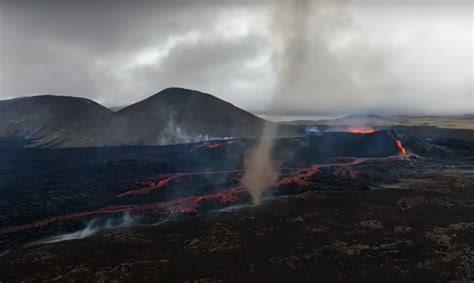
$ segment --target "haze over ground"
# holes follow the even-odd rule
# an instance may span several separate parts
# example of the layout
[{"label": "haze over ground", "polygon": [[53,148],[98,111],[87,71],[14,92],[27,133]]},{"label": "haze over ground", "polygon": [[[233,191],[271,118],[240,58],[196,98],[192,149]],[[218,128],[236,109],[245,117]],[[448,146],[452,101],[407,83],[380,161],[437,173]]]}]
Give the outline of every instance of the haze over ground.
[{"label": "haze over ground", "polygon": [[[151,95],[166,87],[177,86],[195,89],[213,94],[242,108],[255,112],[265,112],[272,96],[276,91],[278,66],[281,62],[281,47],[274,40],[275,36],[270,24],[277,1],[132,1],[85,1],[31,0],[19,1],[1,0],[0,5],[0,99],[46,93],[87,97],[109,106],[127,105]],[[306,44],[308,48],[300,79],[281,102],[281,112],[296,114],[346,114],[364,112],[396,114],[473,114],[474,105],[472,88],[473,45],[472,2],[467,0],[451,1],[355,1],[309,1],[312,18],[306,32],[297,37],[292,44]]]}]

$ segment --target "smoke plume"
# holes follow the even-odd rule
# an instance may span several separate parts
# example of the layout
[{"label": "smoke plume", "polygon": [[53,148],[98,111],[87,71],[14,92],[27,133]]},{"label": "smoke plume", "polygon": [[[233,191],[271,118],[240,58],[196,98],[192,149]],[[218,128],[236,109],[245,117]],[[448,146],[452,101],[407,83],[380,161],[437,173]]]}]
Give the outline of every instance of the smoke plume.
[{"label": "smoke plume", "polygon": [[[297,91],[306,56],[308,53],[307,24],[310,13],[310,8],[308,4],[308,0],[296,0],[283,3],[275,8],[270,24],[270,29],[275,40],[273,43],[276,51],[275,57],[277,64],[276,63],[277,85],[269,109],[276,112],[280,111],[282,97],[289,95],[295,90]],[[274,184],[278,178],[278,171],[272,159],[272,155],[274,140],[278,131],[278,124],[269,122],[264,125],[260,140],[256,148],[247,155],[245,167],[245,174],[243,178],[243,183],[248,190],[255,204],[259,203],[263,192]]]}]

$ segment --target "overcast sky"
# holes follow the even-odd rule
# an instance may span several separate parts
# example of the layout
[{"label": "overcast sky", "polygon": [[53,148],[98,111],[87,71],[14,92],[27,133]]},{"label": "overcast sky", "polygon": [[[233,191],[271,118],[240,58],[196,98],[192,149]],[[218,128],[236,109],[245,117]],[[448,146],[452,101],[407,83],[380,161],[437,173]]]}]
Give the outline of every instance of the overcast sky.
[{"label": "overcast sky", "polygon": [[0,0],[0,99],[41,94],[51,94],[87,97],[108,106],[126,105],[147,97],[167,87],[176,86],[190,88],[210,93],[245,109],[256,112],[267,111],[273,96],[281,86],[283,72],[279,71],[285,59],[285,43],[305,55],[293,63],[291,70],[297,70],[278,101],[280,111],[298,114],[348,114],[366,112],[401,114],[461,114],[474,112],[473,77],[473,6],[471,0],[447,1],[440,0],[396,1],[357,0],[341,2],[310,1],[303,19],[307,24],[304,29],[290,24],[288,29],[300,34],[282,39],[293,41],[284,43],[275,27],[286,10],[281,1],[143,1],[99,0],[95,1],[51,0]]}]

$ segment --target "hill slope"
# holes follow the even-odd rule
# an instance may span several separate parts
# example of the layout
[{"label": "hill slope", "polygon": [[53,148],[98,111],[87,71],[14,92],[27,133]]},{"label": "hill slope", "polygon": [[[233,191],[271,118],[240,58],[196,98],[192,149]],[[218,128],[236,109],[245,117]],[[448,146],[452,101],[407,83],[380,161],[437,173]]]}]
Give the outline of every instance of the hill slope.
[{"label": "hill slope", "polygon": [[186,142],[187,140],[206,136],[211,137],[239,137],[254,136],[258,134],[263,120],[229,103],[208,94],[179,88],[169,88],[142,101],[121,110],[117,113],[120,118],[127,121],[130,127],[129,131],[132,135],[144,138],[143,142],[150,141],[157,137],[164,143]]},{"label": "hill slope", "polygon": [[[158,145],[193,142],[208,138],[243,137],[250,137],[258,135],[264,120],[211,95],[197,91],[179,88],[168,88],[146,99],[118,111],[114,112],[91,101],[82,99],[89,102],[83,105],[74,100],[67,102],[64,98],[48,96],[54,103],[34,97],[14,99],[23,102],[12,106],[10,101],[0,101],[0,117],[10,117],[8,125],[0,129],[0,136],[17,136],[36,140],[37,145],[63,147],[73,147],[129,145]],[[32,118],[29,114],[35,109],[42,109],[34,113]],[[24,125],[16,122],[24,120],[29,122]],[[19,110],[12,111],[12,107]],[[16,112],[10,116],[9,112]]]},{"label": "hill slope", "polygon": [[90,100],[84,98],[46,95],[41,96],[26,97],[2,101],[0,101],[0,136],[5,137],[14,136],[28,139],[39,140],[44,139],[53,140],[63,136],[64,133],[73,130],[83,124],[104,119],[114,112]]}]

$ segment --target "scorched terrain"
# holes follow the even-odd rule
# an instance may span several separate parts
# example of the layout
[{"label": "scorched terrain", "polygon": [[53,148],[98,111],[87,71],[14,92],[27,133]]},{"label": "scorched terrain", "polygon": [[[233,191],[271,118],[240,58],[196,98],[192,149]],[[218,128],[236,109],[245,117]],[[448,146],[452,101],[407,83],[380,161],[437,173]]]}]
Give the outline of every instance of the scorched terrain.
[{"label": "scorched terrain", "polygon": [[325,281],[469,280],[473,280],[474,186],[474,140],[472,131],[429,128],[358,129],[342,128],[335,130],[323,126],[307,132],[304,136],[277,139],[274,152],[280,173],[279,181],[266,193],[262,204],[254,206],[241,182],[244,153],[256,143],[254,139],[226,139],[191,144],[153,147],[114,147],[63,149],[40,149],[21,146],[18,139],[2,140],[1,217],[0,237],[3,254],[0,260],[0,279],[8,281],[87,281],[104,280],[133,281],[140,280],[205,282],[254,280],[261,281],[313,281],[315,277]]}]

